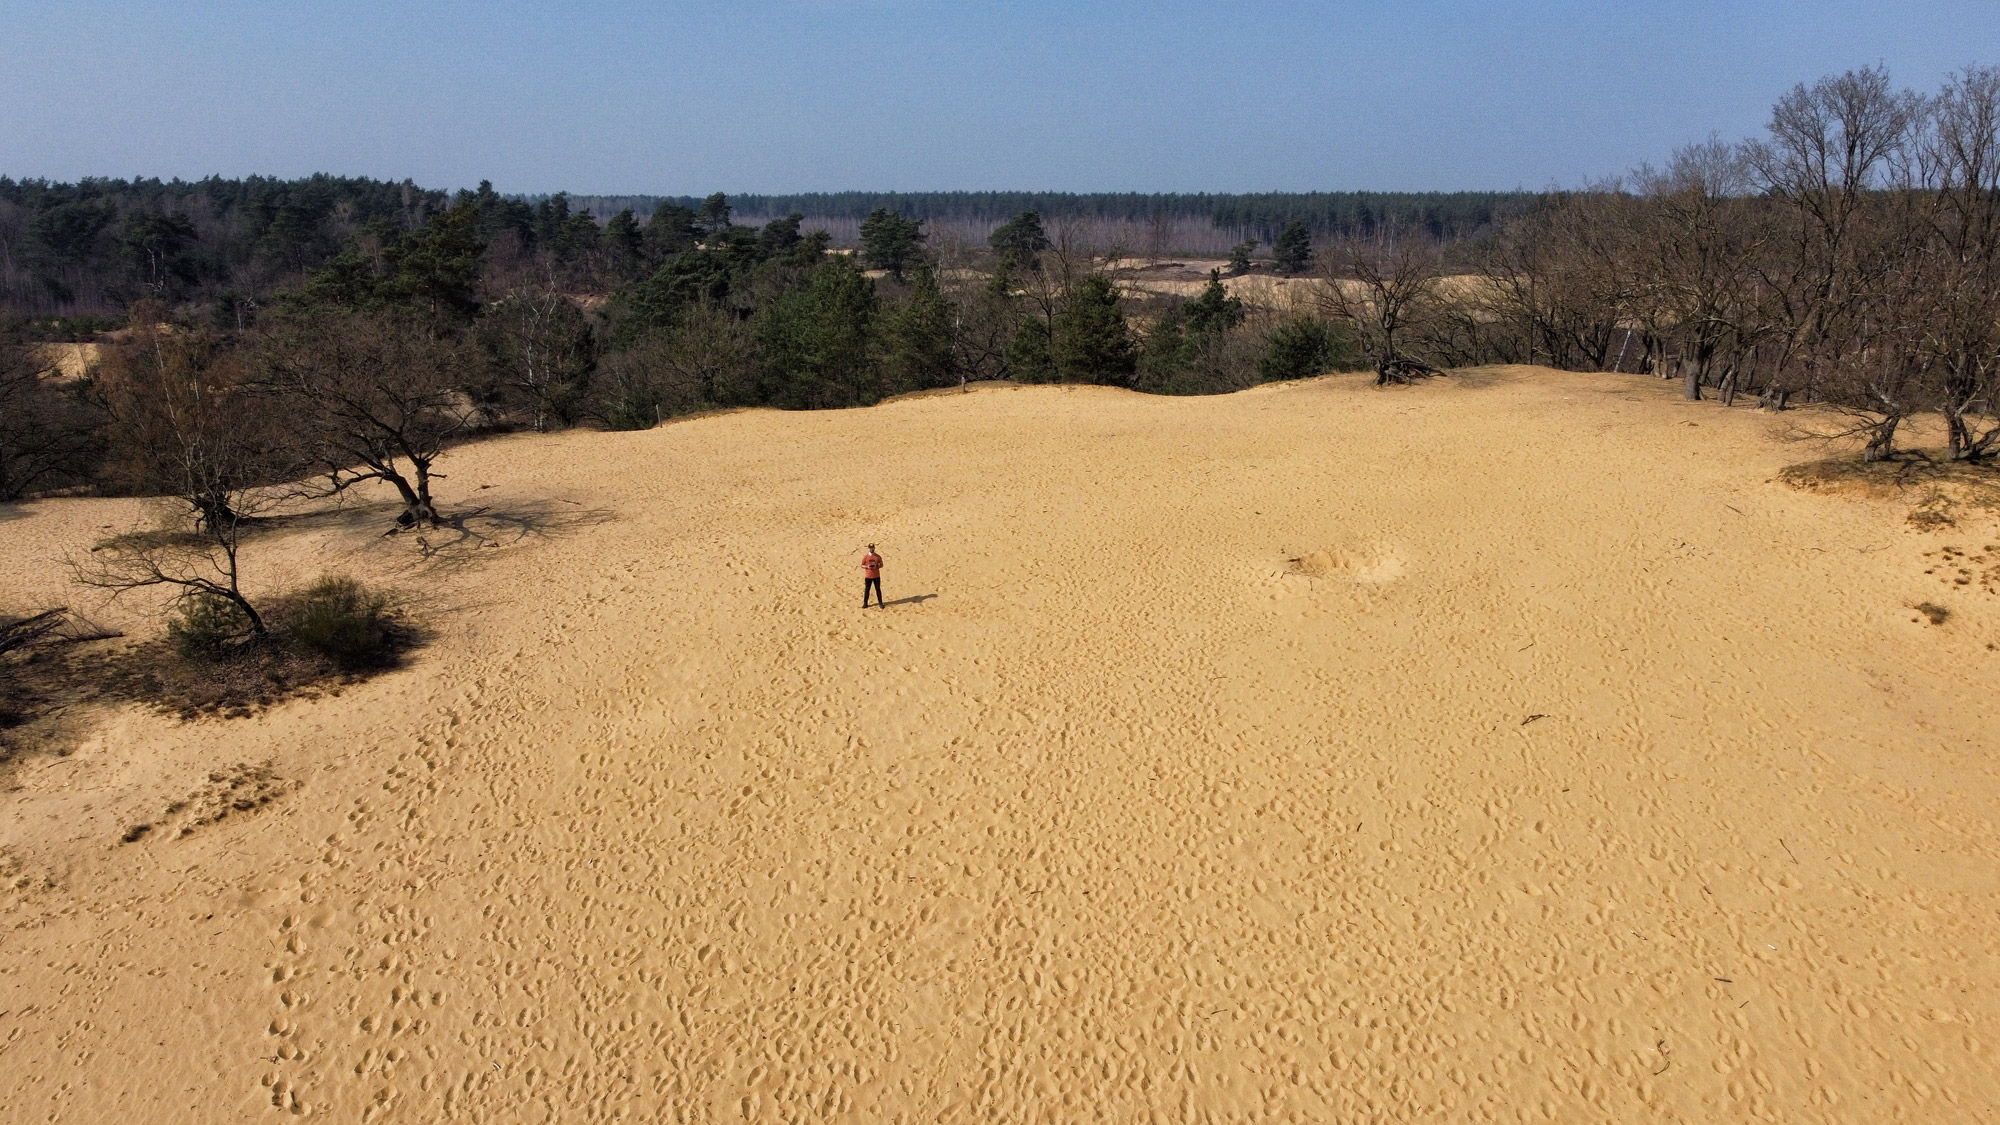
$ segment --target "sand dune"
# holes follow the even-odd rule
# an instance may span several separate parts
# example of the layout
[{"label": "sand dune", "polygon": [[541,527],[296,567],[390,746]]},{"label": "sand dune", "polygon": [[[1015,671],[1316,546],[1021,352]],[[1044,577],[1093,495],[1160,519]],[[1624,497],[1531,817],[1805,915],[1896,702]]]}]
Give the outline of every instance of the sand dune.
[{"label": "sand dune", "polygon": [[101,345],[94,343],[50,343],[35,346],[29,350],[32,358],[63,378],[81,378],[101,360]]},{"label": "sand dune", "polygon": [[[1101,388],[993,388],[831,413],[736,412],[633,434],[522,435],[454,452],[443,489],[499,546],[380,540],[365,519],[329,516],[259,544],[251,564],[273,584],[334,567],[415,590],[440,637],[409,668],[331,697],[228,723],[112,713],[74,755],[27,764],[0,817],[0,1121],[214,1122],[310,1116],[336,1121],[1603,1121],[1972,1122],[2000,1117],[1999,599],[1976,577],[2000,562],[1995,513],[1965,510],[1943,531],[1907,524],[1910,500],[1802,493],[1773,478],[1813,455],[1766,414],[1679,402],[1656,381],[1507,368],[1390,392],[1348,376],[1209,399],[1150,398]],[[0,511],[0,602],[65,596],[46,559],[135,517],[131,502],[66,500]],[[859,548],[884,553],[888,610],[859,610]],[[1929,599],[1952,611],[1937,627],[1907,608]]]},{"label": "sand dune", "polygon": [[[1251,306],[1296,315],[1319,311],[1320,295],[1326,282],[1312,275],[1290,276],[1257,273],[1223,278],[1226,291]],[[1145,272],[1119,278],[1125,289],[1172,297],[1192,298],[1198,296],[1208,283],[1207,268],[1221,268],[1227,263],[1195,261],[1182,264],[1180,269]],[[1449,299],[1468,299],[1481,296],[1491,282],[1477,275],[1449,275],[1439,279],[1439,292]],[[1338,282],[1350,296],[1366,296],[1362,283],[1350,279]]]}]

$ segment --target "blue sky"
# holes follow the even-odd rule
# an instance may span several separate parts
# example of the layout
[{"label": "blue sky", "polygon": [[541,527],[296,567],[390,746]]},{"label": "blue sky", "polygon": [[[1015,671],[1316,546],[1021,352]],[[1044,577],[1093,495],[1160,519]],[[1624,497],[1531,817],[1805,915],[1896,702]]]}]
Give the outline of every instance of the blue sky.
[{"label": "blue sky", "polygon": [[905,0],[797,0],[733,3],[437,3],[352,0],[160,3],[0,1],[0,174],[71,179],[84,175],[363,174],[455,188],[490,178],[503,192],[680,193],[878,189],[1212,190],[1448,190],[1578,185],[1717,132],[1732,138],[1759,130],[1773,99],[1793,83],[1857,66],[1885,63],[1899,82],[1925,90],[1967,63],[2000,64],[2000,4],[1992,0],[1761,2],[1486,2],[1316,3],[1282,0],[974,4]]}]

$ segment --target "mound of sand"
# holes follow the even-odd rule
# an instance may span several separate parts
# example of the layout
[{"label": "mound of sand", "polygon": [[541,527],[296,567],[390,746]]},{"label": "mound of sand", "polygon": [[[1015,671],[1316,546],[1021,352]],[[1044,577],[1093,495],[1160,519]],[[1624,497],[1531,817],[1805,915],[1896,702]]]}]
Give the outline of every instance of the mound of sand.
[{"label": "mound of sand", "polygon": [[82,378],[101,360],[101,345],[94,343],[53,343],[36,345],[30,349],[32,358],[59,377],[70,379]]},{"label": "mound of sand", "polygon": [[1290,561],[1298,573],[1317,578],[1336,577],[1366,584],[1375,584],[1393,581],[1404,576],[1405,566],[1400,553],[1390,544],[1372,543],[1353,548],[1329,547],[1307,553]]},{"label": "mound of sand", "polygon": [[[1509,369],[1386,392],[1345,377],[1209,399],[1148,398],[1104,389],[998,388],[836,413],[737,412],[630,434],[517,435],[453,453],[444,500],[480,512],[476,538],[379,539],[383,510],[326,513],[265,537],[246,556],[257,581],[283,586],[332,568],[410,589],[439,637],[404,671],[247,720],[180,723],[131,710],[104,715],[74,754],[27,761],[0,800],[0,1120],[216,1122],[299,1114],[334,1121],[1981,1121],[2000,1115],[1993,1028],[2000,1015],[1999,594],[1955,579],[2000,561],[1993,511],[1960,508],[1949,526],[1911,524],[1903,500],[1807,493],[1774,478],[1813,456],[1757,412],[1681,403],[1654,381]],[[48,561],[137,516],[131,501],[65,500],[0,510],[0,604],[59,598],[92,609]],[[890,608],[860,610],[860,546],[880,543]]]}]

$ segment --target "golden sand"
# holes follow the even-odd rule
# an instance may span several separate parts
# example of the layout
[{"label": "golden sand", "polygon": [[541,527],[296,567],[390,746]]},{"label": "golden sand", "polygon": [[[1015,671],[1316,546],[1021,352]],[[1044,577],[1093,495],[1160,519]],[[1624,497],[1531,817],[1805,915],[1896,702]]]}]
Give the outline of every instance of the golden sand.
[{"label": "golden sand", "polygon": [[[1773,478],[1812,455],[1766,414],[1675,401],[1669,387],[1636,378],[1505,369],[1379,392],[1357,376],[1183,400],[1097,389],[995,388],[832,413],[737,412],[630,434],[519,435],[452,453],[443,494],[500,546],[378,538],[386,508],[307,522],[256,545],[249,565],[274,585],[332,568],[411,589],[439,636],[402,672],[247,720],[182,723],[130,709],[105,716],[75,754],[28,761],[0,815],[0,1121],[278,1121],[282,1110],[338,1122],[1985,1121],[2000,1115],[2000,652],[2000,598],[1958,575],[2000,562],[1993,512],[1927,531],[1899,500],[1799,492]],[[0,511],[0,604],[69,599],[48,559],[135,518],[131,501],[59,500]],[[880,543],[889,609],[861,611],[859,550]],[[1949,606],[1942,626],[1908,609],[1921,600]]]},{"label": "golden sand", "polygon": [[32,346],[29,350],[30,358],[59,377],[71,379],[82,378],[100,361],[102,348],[98,343],[51,343]]}]

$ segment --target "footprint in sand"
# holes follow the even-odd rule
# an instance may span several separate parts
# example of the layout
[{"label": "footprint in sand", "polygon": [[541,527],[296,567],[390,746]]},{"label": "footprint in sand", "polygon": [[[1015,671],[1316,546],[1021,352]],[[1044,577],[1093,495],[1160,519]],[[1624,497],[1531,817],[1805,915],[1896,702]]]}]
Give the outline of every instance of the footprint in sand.
[{"label": "footprint in sand", "polygon": [[1291,572],[1314,578],[1337,578],[1368,585],[1382,584],[1400,579],[1405,573],[1405,563],[1401,552],[1391,545],[1379,541],[1359,545],[1321,548],[1288,560]]}]

